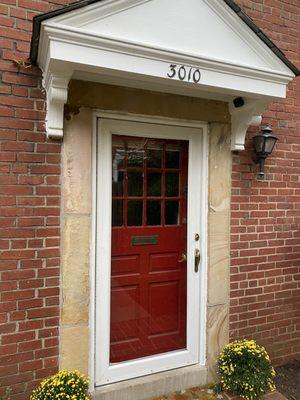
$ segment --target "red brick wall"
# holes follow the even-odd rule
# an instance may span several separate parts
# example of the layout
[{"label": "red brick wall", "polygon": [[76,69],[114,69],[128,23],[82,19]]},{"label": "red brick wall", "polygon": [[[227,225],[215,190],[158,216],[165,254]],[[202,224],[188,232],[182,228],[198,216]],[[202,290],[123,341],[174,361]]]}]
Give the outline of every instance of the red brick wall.
[{"label": "red brick wall", "polygon": [[46,143],[44,131],[45,104],[41,90],[40,71],[36,68],[18,67],[15,61],[20,62],[28,57],[31,36],[32,18],[36,13],[45,12],[54,7],[60,6],[66,1],[1,0],[0,5],[0,169],[0,192],[0,290],[1,294],[0,307],[0,332],[1,336],[0,355],[0,398],[6,386],[11,387],[14,395],[10,398],[24,400],[30,397],[28,393],[37,380],[57,370],[59,306],[59,262],[60,168],[60,144]]},{"label": "red brick wall", "polygon": [[[266,162],[266,181],[258,181],[251,158],[251,130],[248,136],[248,151],[233,155],[232,193],[231,280],[231,297],[230,334],[231,338],[254,337],[268,348],[275,363],[280,364],[290,359],[300,357],[300,80],[298,77],[289,87],[287,99],[273,104],[264,115],[263,124],[271,124],[279,140],[273,155]],[[296,65],[300,68],[300,0],[238,0],[238,4],[242,6],[244,10],[267,34]]]},{"label": "red brick wall", "polygon": [[[1,0],[0,5],[0,181],[0,252],[1,279],[0,324],[1,341],[0,350],[0,381],[5,391],[5,386],[10,386],[14,392],[12,399],[26,400],[35,381],[57,370],[58,345],[59,285],[60,144],[46,143],[44,132],[45,105],[41,91],[41,78],[38,69],[16,66],[28,57],[32,17],[36,14],[66,4],[68,0],[41,1],[25,0]],[[299,97],[300,87],[299,82],[291,84],[287,100],[274,104],[265,115],[265,121],[271,123],[280,140],[273,157],[267,163],[267,182],[258,182],[255,177],[249,151],[234,156],[233,175],[232,222],[232,282],[231,337],[255,336],[276,353],[276,361],[280,362],[291,356],[300,355],[299,274],[300,254],[299,222],[300,186],[300,101]],[[293,61],[299,63],[299,0],[272,1],[268,0],[239,0],[245,9]]]}]

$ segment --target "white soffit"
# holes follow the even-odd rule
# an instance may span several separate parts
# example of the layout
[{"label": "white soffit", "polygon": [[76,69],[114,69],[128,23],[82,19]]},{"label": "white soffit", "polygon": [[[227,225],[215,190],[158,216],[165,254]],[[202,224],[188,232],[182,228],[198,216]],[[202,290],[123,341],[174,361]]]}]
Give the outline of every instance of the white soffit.
[{"label": "white soffit", "polygon": [[[244,145],[245,128],[252,122],[252,117],[261,114],[266,104],[277,98],[285,97],[287,84],[295,75],[270,49],[238,16],[223,0],[103,0],[87,6],[46,20],[42,23],[39,46],[38,65],[43,69],[45,86],[48,93],[48,134],[56,138],[62,136],[61,110],[58,116],[59,104],[65,104],[68,82],[73,76],[79,73],[93,76],[98,75],[123,85],[127,81],[133,86],[151,88],[159,86],[162,90],[178,92],[181,88],[186,96],[187,90],[191,96],[200,96],[205,92],[212,92],[215,98],[230,95],[234,97],[241,95],[246,99],[246,107],[237,108],[231,107],[233,131],[232,149],[242,149]],[[171,64],[177,65],[174,71],[170,68]],[[193,76],[195,70],[199,70],[201,77],[198,72]],[[182,65],[185,69],[178,73]],[[197,84],[192,80],[196,77]]]}]

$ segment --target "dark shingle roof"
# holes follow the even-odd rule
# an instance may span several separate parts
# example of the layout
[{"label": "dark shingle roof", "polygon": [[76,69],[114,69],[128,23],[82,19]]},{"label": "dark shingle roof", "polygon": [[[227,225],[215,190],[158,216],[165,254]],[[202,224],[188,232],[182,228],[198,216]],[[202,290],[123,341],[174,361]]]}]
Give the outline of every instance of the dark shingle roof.
[{"label": "dark shingle roof", "polygon": [[[62,14],[78,9],[97,2],[103,0],[80,0],[62,8],[57,10],[52,11],[42,14],[38,15],[33,18],[33,28],[30,53],[30,58],[33,63],[36,64],[37,58],[41,24],[43,21]],[[240,7],[232,0],[223,0],[243,21],[272,51],[296,76],[300,76],[300,71],[284,54],[264,33]]]}]

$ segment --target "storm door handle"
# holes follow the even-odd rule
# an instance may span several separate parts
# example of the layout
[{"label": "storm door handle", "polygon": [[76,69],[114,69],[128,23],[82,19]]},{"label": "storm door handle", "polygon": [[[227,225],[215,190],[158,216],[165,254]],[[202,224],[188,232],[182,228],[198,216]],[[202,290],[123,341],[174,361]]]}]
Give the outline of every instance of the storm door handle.
[{"label": "storm door handle", "polygon": [[199,266],[201,259],[200,251],[201,250],[197,249],[195,251],[195,257],[194,270],[196,274],[199,270]]}]

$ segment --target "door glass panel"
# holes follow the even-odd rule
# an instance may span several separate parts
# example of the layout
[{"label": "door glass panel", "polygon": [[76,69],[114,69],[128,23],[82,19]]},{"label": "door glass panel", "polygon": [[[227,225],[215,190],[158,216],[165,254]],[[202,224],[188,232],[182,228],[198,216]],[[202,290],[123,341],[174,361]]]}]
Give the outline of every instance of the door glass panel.
[{"label": "door glass panel", "polygon": [[112,174],[112,195],[115,196],[119,196],[117,197],[123,196],[123,186],[124,172],[117,169],[113,169]]},{"label": "door glass panel", "polygon": [[178,201],[166,201],[165,206],[165,224],[168,225],[175,225],[179,224],[179,206]]},{"label": "door glass panel", "polygon": [[186,262],[178,262],[186,249],[187,226],[186,221],[186,200],[187,191],[179,189],[186,186],[187,179],[188,141],[183,141],[112,135],[112,211],[111,272],[110,337],[110,363],[112,364],[173,351],[186,348]]},{"label": "door glass panel", "polygon": [[147,147],[147,167],[150,168],[161,168],[162,166],[162,153],[163,155],[162,145],[158,144],[150,143],[149,144]]},{"label": "door glass panel", "polygon": [[147,177],[147,195],[150,196],[161,196],[162,190],[162,174],[160,173],[152,172],[148,172]]},{"label": "door glass panel", "polygon": [[113,200],[112,205],[112,225],[115,226],[122,226],[123,224],[123,201],[121,200]]},{"label": "door glass panel", "polygon": [[130,167],[142,167],[144,162],[145,154],[144,146],[146,142],[146,140],[142,138],[135,138],[137,139],[132,139],[128,140],[127,153],[127,165]]},{"label": "door glass panel", "polygon": [[115,136],[114,143],[113,142],[112,160],[112,164],[113,170],[122,168],[124,167],[125,153],[126,155],[123,138]]},{"label": "door glass panel", "polygon": [[155,201],[149,200],[151,201],[147,201],[147,225],[152,226],[157,225],[161,225],[161,201]]},{"label": "door glass panel", "polygon": [[130,226],[140,226],[142,225],[143,217],[143,201],[137,200],[129,200],[127,206],[127,225]]},{"label": "door glass panel", "polygon": [[128,196],[142,196],[143,194],[143,171],[128,171]]},{"label": "door glass panel", "polygon": [[166,162],[165,164],[166,168],[178,169],[180,166],[180,151],[177,144],[167,144],[166,147]]},{"label": "door glass panel", "polygon": [[179,173],[166,173],[166,178],[165,176],[166,182],[166,197],[175,197],[179,196]]}]

